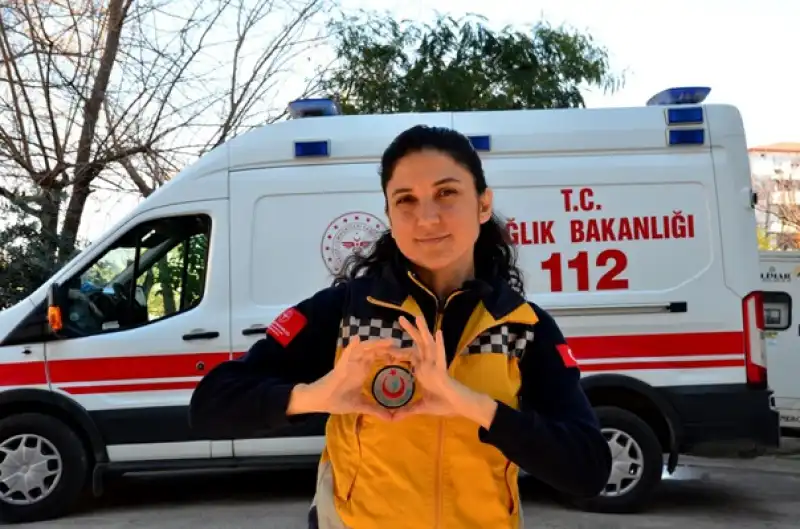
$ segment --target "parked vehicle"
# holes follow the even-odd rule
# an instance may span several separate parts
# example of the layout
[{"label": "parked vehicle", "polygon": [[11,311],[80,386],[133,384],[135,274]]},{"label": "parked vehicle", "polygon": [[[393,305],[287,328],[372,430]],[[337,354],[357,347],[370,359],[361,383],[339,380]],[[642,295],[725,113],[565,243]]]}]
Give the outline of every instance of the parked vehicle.
[{"label": "parked vehicle", "polygon": [[614,471],[604,494],[578,505],[591,510],[626,512],[641,509],[660,481],[664,462],[672,472],[680,454],[732,455],[779,445],[778,415],[771,407],[762,334],[764,323],[752,192],[743,123],[734,106],[703,104],[708,88],[667,89],[642,107],[340,116],[332,100],[299,100],[291,105],[295,117],[239,136],[202,157],[145,200],[22,302],[0,314],[0,441],[3,475],[25,477],[0,484],[0,520],[27,521],[64,515],[85,485],[99,493],[106,472],[258,465],[316,465],[323,445],[323,420],[311,420],[281,431],[223,439],[199,437],[187,420],[187,408],[195,383],[216,364],[245,352],[286,307],[324,287],[349,253],[364,250],[385,227],[384,202],[375,169],[382,151],[396,134],[414,124],[443,125],[464,132],[481,153],[498,212],[506,216],[526,275],[529,297],[555,315],[581,365],[585,387],[614,452]]}]

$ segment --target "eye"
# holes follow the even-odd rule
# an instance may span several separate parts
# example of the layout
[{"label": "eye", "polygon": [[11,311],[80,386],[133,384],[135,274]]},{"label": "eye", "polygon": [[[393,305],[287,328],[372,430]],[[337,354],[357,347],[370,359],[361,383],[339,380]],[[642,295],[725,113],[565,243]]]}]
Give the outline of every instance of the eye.
[{"label": "eye", "polygon": [[458,192],[457,190],[453,188],[443,188],[438,192],[439,196],[446,197],[453,196],[459,193]]},{"label": "eye", "polygon": [[410,195],[404,195],[397,199],[395,202],[396,205],[400,205],[400,204],[412,202],[415,199]]}]

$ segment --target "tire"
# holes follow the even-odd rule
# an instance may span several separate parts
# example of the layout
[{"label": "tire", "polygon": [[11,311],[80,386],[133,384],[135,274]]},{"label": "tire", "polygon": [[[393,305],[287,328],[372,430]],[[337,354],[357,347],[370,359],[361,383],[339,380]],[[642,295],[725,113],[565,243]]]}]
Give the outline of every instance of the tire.
[{"label": "tire", "polygon": [[[639,512],[647,506],[655,490],[661,481],[663,469],[663,449],[653,429],[644,421],[636,415],[626,410],[615,407],[597,407],[595,411],[612,451],[612,475],[606,488],[601,494],[593,498],[569,499],[571,504],[583,510],[592,512],[625,514]],[[638,481],[628,480],[615,480],[614,467],[624,467],[624,456],[640,461],[641,465],[630,463],[631,470],[639,471]],[[620,443],[633,441],[628,450],[621,450]]]},{"label": "tire", "polygon": [[[20,442],[27,441],[24,445],[35,448],[30,457],[43,454],[53,457],[48,461],[40,463],[40,467],[57,472],[43,479],[43,488],[31,489],[33,501],[29,498],[27,504],[16,501],[26,498],[17,493],[9,495],[10,489],[0,483],[0,523],[23,523],[46,520],[61,517],[73,507],[83,492],[87,477],[88,457],[83,445],[76,433],[61,421],[51,416],[37,413],[22,413],[0,420],[0,447],[13,450]],[[9,454],[0,452],[0,470],[6,462],[15,467],[6,469],[6,471],[19,467],[17,462],[10,460]]]}]

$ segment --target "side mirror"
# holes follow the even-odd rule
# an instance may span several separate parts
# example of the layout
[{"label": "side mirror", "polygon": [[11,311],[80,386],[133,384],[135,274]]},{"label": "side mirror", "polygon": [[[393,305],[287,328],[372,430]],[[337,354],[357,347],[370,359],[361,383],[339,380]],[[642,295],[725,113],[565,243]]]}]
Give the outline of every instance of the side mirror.
[{"label": "side mirror", "polygon": [[48,292],[48,311],[47,309],[48,324],[51,331],[56,334],[63,329],[63,324],[61,306],[60,300],[61,296],[61,287],[56,281],[50,285]]}]

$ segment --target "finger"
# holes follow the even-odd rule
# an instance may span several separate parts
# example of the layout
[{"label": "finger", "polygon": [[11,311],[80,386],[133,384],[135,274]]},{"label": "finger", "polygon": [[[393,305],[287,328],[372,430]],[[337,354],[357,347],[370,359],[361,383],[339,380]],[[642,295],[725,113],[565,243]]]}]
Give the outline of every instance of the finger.
[{"label": "finger", "polygon": [[421,363],[427,361],[429,354],[428,350],[430,346],[430,342],[426,338],[425,334],[429,334],[427,328],[424,323],[424,318],[418,318],[417,321],[418,325],[421,323],[421,326],[414,326],[405,318],[401,318],[400,324],[409,334],[416,345],[416,357],[415,361]]},{"label": "finger", "polygon": [[354,349],[357,348],[360,343],[360,336],[354,336],[349,340],[348,344],[342,351],[340,359],[342,361],[347,362],[350,358]]},{"label": "finger", "polygon": [[405,317],[401,316],[398,321],[400,325],[409,335],[412,339],[417,345],[422,346],[423,340],[418,329]]},{"label": "finger", "polygon": [[421,312],[416,319],[416,327],[421,338],[427,343],[432,343],[432,337],[430,332],[428,328],[427,322],[423,314]]},{"label": "finger", "polygon": [[424,316],[420,315],[417,319],[418,330],[424,344],[423,349],[424,359],[428,361],[433,362],[435,358],[435,349],[436,345],[433,337],[428,329]]},{"label": "finger", "polygon": [[385,355],[394,347],[394,342],[390,339],[386,339],[363,341],[359,339],[350,352],[348,358],[359,362],[367,362],[374,361],[378,356]]},{"label": "finger", "polygon": [[423,313],[421,312],[417,315],[416,319],[416,323],[421,333],[424,332],[428,332],[427,328],[428,330],[427,322]]},{"label": "finger", "polygon": [[412,362],[417,361],[419,356],[418,351],[416,347],[395,348],[396,347],[391,349],[387,350],[387,354],[390,360],[395,361],[403,361]]},{"label": "finger", "polygon": [[443,335],[441,329],[436,332],[435,343],[435,360],[438,365],[446,365],[446,353]]},{"label": "finger", "polygon": [[391,338],[385,338],[383,339],[371,340],[360,343],[359,350],[366,352],[370,352],[378,350],[383,350],[390,349],[395,347],[394,342]]}]

